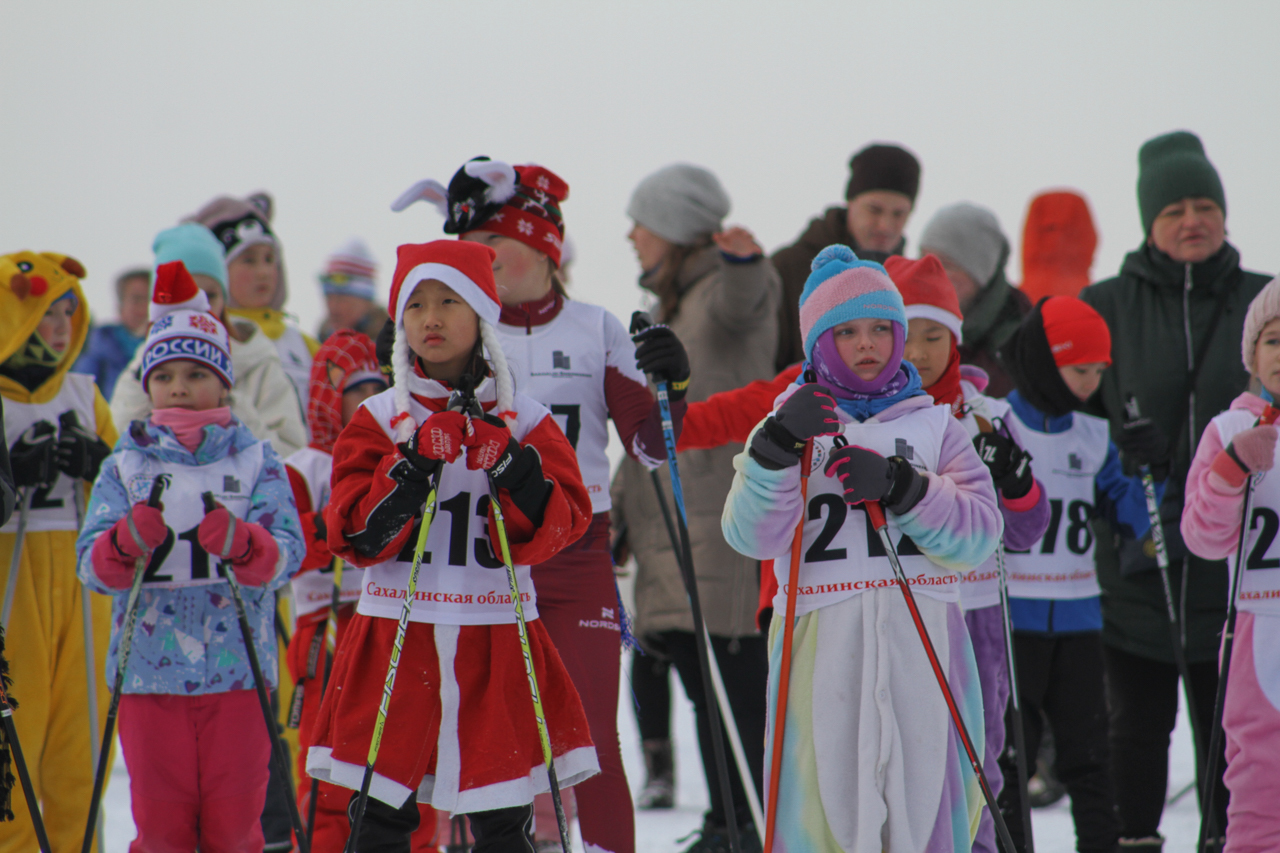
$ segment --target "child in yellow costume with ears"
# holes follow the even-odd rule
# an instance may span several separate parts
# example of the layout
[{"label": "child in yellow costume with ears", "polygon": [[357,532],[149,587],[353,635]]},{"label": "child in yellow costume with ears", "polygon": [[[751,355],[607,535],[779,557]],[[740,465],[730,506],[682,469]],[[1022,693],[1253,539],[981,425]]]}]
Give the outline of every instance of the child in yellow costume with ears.
[{"label": "child in yellow costume with ears", "polygon": [[[0,393],[4,398],[4,427],[19,505],[0,533],[0,586],[14,694],[21,705],[14,718],[54,850],[76,850],[82,840],[95,769],[92,757],[104,724],[109,692],[103,677],[109,634],[110,600],[87,593],[76,576],[75,542],[90,485],[118,437],[107,404],[89,376],[69,372],[85,341],[90,322],[80,283],[86,272],[78,260],[61,254],[24,251],[0,256]],[[38,846],[30,820],[0,823],[0,853],[24,853]],[[13,791],[16,814],[26,812],[20,788]]]}]

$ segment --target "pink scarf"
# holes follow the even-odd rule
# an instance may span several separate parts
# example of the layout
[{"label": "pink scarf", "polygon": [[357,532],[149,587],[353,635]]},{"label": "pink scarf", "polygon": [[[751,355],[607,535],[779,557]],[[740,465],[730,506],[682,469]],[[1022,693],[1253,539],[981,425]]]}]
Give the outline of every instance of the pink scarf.
[{"label": "pink scarf", "polygon": [[177,407],[153,410],[150,417],[152,424],[169,428],[182,445],[194,454],[203,439],[204,426],[213,425],[225,427],[231,424],[231,411],[229,407],[224,406],[205,410],[198,411]]}]

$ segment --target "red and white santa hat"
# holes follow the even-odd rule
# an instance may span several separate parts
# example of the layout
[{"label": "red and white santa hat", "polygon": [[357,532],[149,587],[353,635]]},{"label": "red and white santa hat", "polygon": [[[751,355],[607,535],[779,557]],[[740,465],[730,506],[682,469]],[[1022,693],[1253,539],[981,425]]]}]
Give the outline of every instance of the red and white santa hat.
[{"label": "red and white santa hat", "polygon": [[929,319],[942,325],[950,330],[957,345],[961,342],[961,333],[963,318],[957,295],[939,259],[934,254],[927,254],[918,260],[909,260],[900,256],[890,256],[884,263],[884,268],[902,295],[908,320],[919,318]]},{"label": "red and white santa hat", "polygon": [[396,331],[392,352],[392,361],[397,414],[391,423],[396,427],[398,441],[407,441],[418,425],[411,413],[410,394],[411,361],[403,321],[407,301],[419,283],[432,279],[440,281],[457,293],[478,315],[480,335],[495,380],[498,415],[514,426],[514,381],[495,329],[501,310],[492,268],[495,252],[484,244],[452,240],[439,240],[421,244],[400,245],[397,250],[397,264],[391,287],[390,300]]},{"label": "red and white santa hat", "polygon": [[206,294],[198,287],[182,261],[172,261],[158,265],[149,313],[152,323],[144,347],[141,368],[141,376],[144,389],[153,370],[166,361],[189,360],[208,365],[229,389],[234,385],[234,379],[228,333],[222,323],[209,312],[209,303]]}]

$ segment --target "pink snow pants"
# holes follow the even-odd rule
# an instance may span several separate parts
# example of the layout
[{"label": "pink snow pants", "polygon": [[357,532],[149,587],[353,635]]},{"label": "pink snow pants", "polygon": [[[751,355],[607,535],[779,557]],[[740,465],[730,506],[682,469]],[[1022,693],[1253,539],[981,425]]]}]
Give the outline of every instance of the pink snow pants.
[{"label": "pink snow pants", "polygon": [[1254,645],[1255,614],[1241,610],[1238,615],[1224,711],[1227,768],[1223,779],[1230,793],[1226,853],[1273,853],[1280,848],[1280,818],[1277,814],[1280,793],[1280,712],[1267,697],[1259,684],[1255,668]]},{"label": "pink snow pants", "polygon": [[264,846],[260,818],[266,795],[271,748],[255,690],[239,690],[195,696],[148,694],[123,695],[119,710],[119,735],[129,773],[132,811],[138,835],[129,847],[130,853],[190,853],[198,848],[203,853],[261,853]]}]

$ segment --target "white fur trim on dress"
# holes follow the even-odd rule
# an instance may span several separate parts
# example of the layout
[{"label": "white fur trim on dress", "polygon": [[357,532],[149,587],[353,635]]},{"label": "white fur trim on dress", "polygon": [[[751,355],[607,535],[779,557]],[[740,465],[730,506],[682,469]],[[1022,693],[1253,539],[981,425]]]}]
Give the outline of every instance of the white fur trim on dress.
[{"label": "white fur trim on dress", "polygon": [[402,321],[397,319],[395,336],[393,344],[392,358],[394,385],[394,393],[397,415],[404,415],[395,425],[397,442],[408,441],[416,430],[417,424],[411,413],[409,384],[408,379],[410,372],[409,349]]}]

